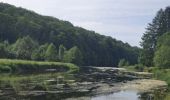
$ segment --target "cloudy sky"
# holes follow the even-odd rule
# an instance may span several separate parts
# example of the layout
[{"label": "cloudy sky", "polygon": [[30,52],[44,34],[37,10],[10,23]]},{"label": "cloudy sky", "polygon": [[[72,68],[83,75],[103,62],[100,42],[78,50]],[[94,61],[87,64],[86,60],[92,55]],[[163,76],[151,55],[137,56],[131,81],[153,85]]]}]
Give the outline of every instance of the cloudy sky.
[{"label": "cloudy sky", "polygon": [[56,17],[60,19],[65,20],[72,22],[75,26],[80,26],[90,30],[93,30],[99,33],[104,35],[111,36],[114,38],[121,40],[130,44],[134,46],[139,46],[139,42],[141,41],[141,37],[144,32],[147,25],[147,23],[151,22],[157,11],[161,8],[165,8],[166,6],[170,6],[170,0],[0,0],[1,2],[5,2],[20,7],[26,8],[34,11],[40,14]]}]

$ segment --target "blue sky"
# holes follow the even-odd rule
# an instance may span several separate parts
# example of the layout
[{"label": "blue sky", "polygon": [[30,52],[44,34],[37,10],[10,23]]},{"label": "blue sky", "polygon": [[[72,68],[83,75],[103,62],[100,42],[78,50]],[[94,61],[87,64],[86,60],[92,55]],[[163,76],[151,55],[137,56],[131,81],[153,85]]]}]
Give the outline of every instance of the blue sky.
[{"label": "blue sky", "polygon": [[149,22],[151,22],[157,11],[161,8],[165,8],[166,6],[170,6],[170,0],[0,0],[1,2],[5,2],[20,7],[26,8],[34,11],[40,14],[56,17],[60,19],[65,20],[72,22],[75,26],[80,26],[89,30],[93,30],[99,33],[107,36],[111,36],[116,39],[121,40],[130,44],[133,46],[139,46],[139,42],[141,41],[141,37],[144,32],[146,27]]}]

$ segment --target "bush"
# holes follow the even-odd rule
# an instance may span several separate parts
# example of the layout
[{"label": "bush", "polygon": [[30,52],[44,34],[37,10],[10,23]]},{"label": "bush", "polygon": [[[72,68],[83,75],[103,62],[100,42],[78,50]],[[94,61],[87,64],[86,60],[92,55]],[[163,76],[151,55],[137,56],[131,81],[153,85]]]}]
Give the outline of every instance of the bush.
[{"label": "bush", "polygon": [[134,68],[136,68],[134,69],[140,72],[143,72],[144,70],[144,66],[140,64],[136,64]]},{"label": "bush", "polygon": [[8,66],[0,65],[0,72],[11,72],[11,68]]},{"label": "bush", "polygon": [[127,60],[123,59],[122,58],[119,62],[118,67],[120,67],[129,66],[129,62]]}]

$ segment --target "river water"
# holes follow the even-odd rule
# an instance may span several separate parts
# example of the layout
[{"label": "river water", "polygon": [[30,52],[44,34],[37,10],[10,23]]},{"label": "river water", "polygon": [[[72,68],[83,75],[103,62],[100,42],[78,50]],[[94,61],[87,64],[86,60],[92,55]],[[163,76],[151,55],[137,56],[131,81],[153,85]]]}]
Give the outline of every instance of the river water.
[{"label": "river water", "polygon": [[[128,89],[123,91],[123,90],[118,92],[100,95],[92,96],[86,96],[81,94],[80,96],[76,93],[67,95],[68,94],[62,94],[60,99],[60,95],[56,95],[55,93],[50,94],[42,94],[40,95],[36,93],[35,94],[31,92],[38,91],[56,91],[61,88],[56,88],[56,81],[51,81],[53,78],[53,80],[57,77],[62,76],[67,80],[73,79],[75,78],[70,75],[64,74],[57,74],[51,73],[53,74],[47,74],[29,75],[20,76],[12,75],[0,75],[0,100],[62,100],[66,98],[68,98],[65,100],[170,100],[170,99],[164,99],[166,94],[161,92],[163,91],[157,90],[152,93],[147,93],[139,94],[139,91],[132,89],[134,90],[130,90]],[[20,91],[27,91],[32,91],[29,93],[25,93]],[[19,93],[21,96],[20,98],[18,95]],[[77,97],[75,98],[69,98],[71,97]],[[81,96],[85,96],[83,97],[79,97]]]},{"label": "river water", "polygon": [[[125,90],[127,91],[122,91],[115,93],[108,94],[95,96],[91,97],[86,97],[74,98],[66,99],[69,100],[142,100],[138,97],[140,97],[140,95],[138,95],[137,91],[133,90]],[[145,99],[148,100],[150,99]]]},{"label": "river water", "polygon": [[137,91],[131,90],[132,91],[128,90],[126,91],[121,91],[119,92],[106,95],[96,96],[97,97],[92,97],[91,100],[141,100],[139,98],[139,94],[138,96]]},{"label": "river water", "polygon": [[156,91],[153,93],[147,93],[139,94],[138,91],[134,90],[124,90],[126,91],[122,91],[114,93],[107,94],[103,95],[99,95],[90,97],[85,97],[73,98],[65,99],[68,100],[168,100],[170,99],[165,99],[166,97],[166,95],[161,93],[157,91]]}]

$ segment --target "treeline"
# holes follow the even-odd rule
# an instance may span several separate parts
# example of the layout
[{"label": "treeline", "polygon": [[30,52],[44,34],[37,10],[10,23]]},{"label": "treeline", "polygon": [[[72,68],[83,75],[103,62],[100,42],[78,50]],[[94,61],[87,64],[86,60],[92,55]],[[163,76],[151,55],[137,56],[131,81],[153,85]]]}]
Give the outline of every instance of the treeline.
[{"label": "treeline", "polygon": [[[104,36],[94,32],[95,31],[89,31],[82,28],[73,26],[70,22],[60,20],[56,18],[45,16],[40,15],[22,8],[18,8],[14,6],[8,4],[0,3],[0,39],[1,43],[4,41],[8,41],[11,46],[12,56],[14,51],[14,57],[22,59],[28,59],[39,60],[58,59],[54,61],[60,61],[63,57],[63,51],[60,51],[61,47],[66,48],[67,52],[68,53],[64,53],[64,61],[71,62],[79,64],[89,66],[87,65],[98,66],[117,66],[120,59],[125,59],[131,64],[137,63],[137,59],[139,54],[140,49],[137,47],[133,47],[126,43],[117,40],[110,37]],[[31,52],[26,52],[21,55],[15,51],[20,51],[16,45],[23,45],[19,43],[28,35],[32,40],[26,41],[24,45],[30,46],[32,48],[36,48],[36,50]],[[74,55],[81,57],[75,61],[80,60],[79,62],[70,61],[72,55],[73,54],[69,52],[79,52]],[[47,52],[47,51],[52,52],[58,56],[54,56],[50,53],[45,56],[41,52]],[[46,51],[44,51],[44,48],[49,48]],[[52,48],[58,51],[50,50]],[[28,56],[25,55],[30,55]]]},{"label": "treeline", "polygon": [[165,9],[160,9],[157,13],[157,14],[153,20],[152,23],[149,23],[147,29],[142,38],[141,47],[142,45],[143,49],[142,51],[139,59],[140,63],[144,65],[149,67],[150,66],[154,66],[161,67],[170,68],[170,7],[166,7]]},{"label": "treeline", "polygon": [[33,40],[33,39],[28,36],[25,37],[21,38],[20,38],[13,44],[10,45],[7,40],[1,43],[0,44],[0,58],[18,59],[34,60],[39,61],[52,61],[59,62],[74,63],[78,65],[82,65],[83,63],[83,57],[81,52],[78,47],[75,46],[71,48],[68,50],[62,45],[58,46],[60,47],[58,48],[57,49],[53,43],[48,44],[48,43],[41,45],[37,44],[39,43]]}]

